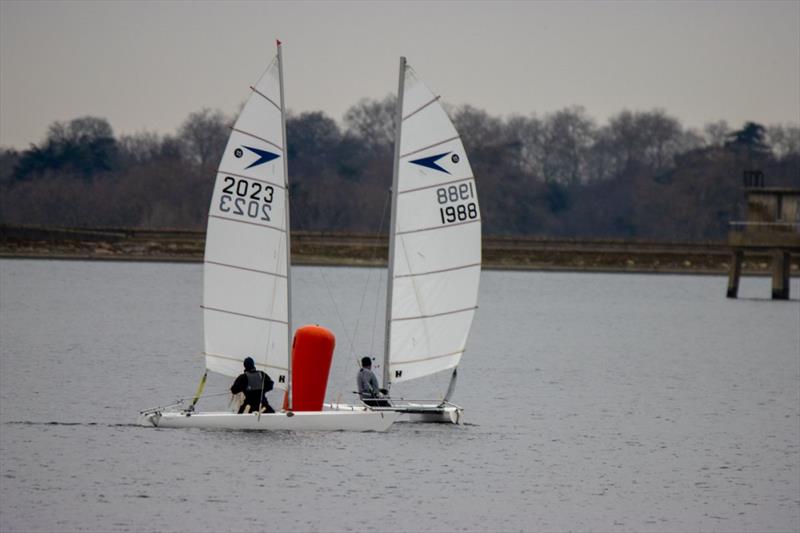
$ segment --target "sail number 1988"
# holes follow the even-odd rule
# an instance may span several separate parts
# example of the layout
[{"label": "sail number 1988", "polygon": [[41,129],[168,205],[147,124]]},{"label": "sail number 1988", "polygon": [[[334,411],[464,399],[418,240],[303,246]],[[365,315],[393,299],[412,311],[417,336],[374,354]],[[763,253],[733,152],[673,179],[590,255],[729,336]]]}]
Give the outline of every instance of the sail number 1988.
[{"label": "sail number 1988", "polygon": [[[478,218],[478,210],[476,202],[461,203],[475,198],[473,184],[474,183],[470,182],[456,185],[452,185],[436,189],[437,201],[441,206],[439,210],[442,224],[452,223],[458,221],[464,221]],[[448,204],[458,204],[456,205],[446,205]]]}]

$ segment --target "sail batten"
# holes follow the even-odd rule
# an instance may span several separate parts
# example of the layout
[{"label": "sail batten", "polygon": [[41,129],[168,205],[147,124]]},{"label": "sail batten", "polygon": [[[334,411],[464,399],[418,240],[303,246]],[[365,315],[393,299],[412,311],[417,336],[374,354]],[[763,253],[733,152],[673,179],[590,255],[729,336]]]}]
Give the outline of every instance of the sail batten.
[{"label": "sail batten", "polygon": [[[241,363],[237,358],[231,357],[221,354],[208,353],[206,352],[202,354],[207,357],[211,357],[226,360],[236,361],[234,362]],[[262,369],[270,368],[285,371],[289,369],[285,367],[280,367],[272,365],[267,365],[259,363],[255,363],[257,368]]]},{"label": "sail batten", "polygon": [[454,271],[472,268],[481,267],[481,263],[472,263],[438,270],[434,270],[425,272],[418,272],[406,274],[396,275],[395,279],[414,277],[418,277],[430,275],[450,272],[454,272]]},{"label": "sail batten", "polygon": [[238,316],[239,317],[247,318],[280,324],[288,324],[287,320],[279,320],[271,318],[247,314],[234,311],[206,306],[201,306],[202,309],[215,312]]},{"label": "sail batten", "polygon": [[262,93],[257,89],[255,87],[251,87],[251,90],[256,94],[264,98],[265,99],[274,106],[280,111],[282,111],[281,106],[275,102],[269,97]]},{"label": "sail batten", "polygon": [[[396,235],[404,235],[416,233],[425,232],[436,230],[440,230],[442,228],[439,226],[431,226],[405,231],[398,231]],[[475,220],[453,223],[447,227],[452,227],[464,225],[469,224],[480,223],[480,220]]]},{"label": "sail batten", "polygon": [[233,265],[214,261],[206,260],[205,263],[228,268],[242,270],[282,278],[286,279],[286,275],[274,272],[249,268],[237,265]]},{"label": "sail batten", "polygon": [[432,99],[407,115],[404,116],[402,120],[404,121],[408,119],[428,106],[437,101],[440,99],[440,96],[437,96]]},{"label": "sail batten", "polygon": [[423,358],[406,360],[401,360],[395,361],[396,365],[417,363],[429,361],[437,359],[459,355],[459,356],[463,354],[463,350],[445,354],[435,355]]},{"label": "sail batten", "polygon": [[468,177],[462,178],[455,180],[449,182],[439,183],[432,185],[410,189],[402,190],[398,191],[398,194],[405,194],[420,191],[427,190],[433,188],[454,184],[474,179],[473,175]]},{"label": "sail batten", "polygon": [[473,306],[468,308],[458,309],[437,313],[424,315],[408,316],[404,317],[403,316],[392,318],[392,321],[395,322],[413,320],[420,320],[432,318],[471,311],[477,310],[477,306]]},{"label": "sail batten", "polygon": [[265,228],[280,232],[285,234],[285,230],[278,227],[265,224],[261,224],[244,220],[240,220],[235,218],[225,216],[215,215],[209,215],[209,218],[213,218],[227,221],[239,224],[247,224],[258,227]]},{"label": "sail batten", "polygon": [[399,157],[403,159],[430,149],[447,143],[456,140],[460,139],[460,135],[456,135],[456,136],[445,139],[446,140],[439,141],[429,145],[404,154]]},{"label": "sail batten", "polygon": [[240,129],[233,127],[232,131],[242,134],[261,141],[266,143],[270,145],[274,148],[283,152],[285,148],[273,142],[263,138],[253,133]]},{"label": "sail batten", "polygon": [[395,150],[395,173],[390,250],[386,357],[384,371],[384,384],[419,378],[457,366],[464,352],[469,330],[476,310],[481,261],[481,219],[474,176],[460,137],[437,97],[419,80],[414,70],[401,60],[401,80],[398,101],[398,116],[402,117],[398,126]]}]

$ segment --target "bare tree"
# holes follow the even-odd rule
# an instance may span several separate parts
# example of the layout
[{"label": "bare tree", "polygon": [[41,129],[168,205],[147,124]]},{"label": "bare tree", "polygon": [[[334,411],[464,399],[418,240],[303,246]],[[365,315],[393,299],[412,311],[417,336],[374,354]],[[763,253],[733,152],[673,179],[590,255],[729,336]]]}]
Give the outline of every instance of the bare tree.
[{"label": "bare tree", "polygon": [[603,127],[595,130],[594,141],[587,155],[587,173],[589,181],[602,181],[611,178],[616,175],[619,169],[619,164],[616,147],[610,131],[608,127]]},{"label": "bare tree", "polygon": [[489,146],[505,144],[504,131],[503,123],[499,118],[491,116],[487,112],[480,110],[468,105],[464,105],[455,109],[450,112],[451,117],[463,141],[468,147]]},{"label": "bare tree", "polygon": [[543,123],[535,116],[526,117],[520,116],[512,116],[507,121],[504,128],[506,137],[510,143],[519,143],[519,156],[517,161],[511,163],[519,166],[520,171],[539,176],[543,175],[542,164],[544,157],[543,150],[545,131]]},{"label": "bare tree", "polygon": [[703,128],[706,140],[709,145],[716,147],[722,147],[731,131],[731,129],[725,119],[713,122],[707,123]]},{"label": "bare tree", "polygon": [[588,175],[587,168],[588,154],[592,144],[595,128],[593,120],[588,116],[582,107],[573,107],[558,111],[546,117],[544,123],[544,131],[542,136],[541,163],[542,175],[546,181],[573,185],[585,180]]},{"label": "bare tree", "polygon": [[335,121],[320,112],[309,112],[294,116],[290,116],[287,120],[287,130],[289,157],[296,162],[293,168],[295,172],[320,172],[325,165],[335,164],[335,155],[342,136],[338,126]]},{"label": "bare tree", "polygon": [[657,109],[652,111],[642,113],[639,118],[642,123],[642,129],[645,133],[646,145],[645,160],[657,173],[672,166],[675,154],[679,152],[683,136],[683,130],[678,120],[667,115],[664,110]]},{"label": "bare tree", "polygon": [[783,158],[790,156],[800,156],[800,126],[788,124],[784,125],[778,124],[767,126],[767,139],[776,157]]},{"label": "bare tree", "polygon": [[179,130],[178,135],[188,159],[202,166],[219,161],[224,150],[230,131],[230,122],[221,111],[205,108],[197,112],[191,113],[183,123]]},{"label": "bare tree", "polygon": [[674,162],[674,156],[680,151],[682,144],[688,140],[676,118],[668,116],[662,109],[646,112],[633,112],[626,110],[612,117],[601,135],[604,139],[604,144],[609,151],[614,172],[622,172],[637,166],[651,167],[655,172],[660,172],[670,167]]},{"label": "bare tree", "polygon": [[344,122],[347,132],[361,139],[374,154],[391,153],[394,140],[395,128],[396,96],[388,95],[382,100],[363,99],[348,109],[344,116]]},{"label": "bare tree", "polygon": [[120,154],[122,162],[124,166],[130,166],[145,163],[159,158],[162,147],[162,141],[158,134],[150,132],[142,132],[134,134],[121,136],[118,142],[120,149]]}]

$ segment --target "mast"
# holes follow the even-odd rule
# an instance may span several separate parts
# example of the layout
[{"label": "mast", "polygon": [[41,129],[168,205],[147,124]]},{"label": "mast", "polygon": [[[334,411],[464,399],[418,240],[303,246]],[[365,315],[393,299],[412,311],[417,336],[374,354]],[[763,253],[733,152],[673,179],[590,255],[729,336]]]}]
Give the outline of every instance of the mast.
[{"label": "mast", "polygon": [[402,124],[402,116],[406,58],[401,56],[399,67],[399,75],[397,99],[394,156],[392,186],[390,192],[392,196],[389,236],[389,250],[387,284],[385,341],[383,369],[383,387],[388,390],[391,384],[389,363],[390,357],[391,324],[392,306],[393,280],[395,245],[395,234],[397,213],[399,165]]},{"label": "mast", "polygon": [[287,294],[287,320],[288,338],[287,347],[289,351],[288,358],[287,384],[288,410],[292,411],[293,405],[292,382],[292,309],[291,278],[291,256],[289,182],[288,177],[288,154],[286,128],[285,108],[282,55],[281,41],[276,39],[277,47],[278,67],[279,75],[281,123],[283,140],[283,173],[285,192],[285,219]]}]

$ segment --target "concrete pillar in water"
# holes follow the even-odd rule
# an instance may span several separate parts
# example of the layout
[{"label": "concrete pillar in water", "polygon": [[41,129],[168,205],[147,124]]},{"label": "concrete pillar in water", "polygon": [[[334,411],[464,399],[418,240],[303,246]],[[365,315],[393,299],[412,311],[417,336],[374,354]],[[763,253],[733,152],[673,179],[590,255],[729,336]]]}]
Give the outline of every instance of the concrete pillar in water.
[{"label": "concrete pillar in water", "polygon": [[739,250],[734,250],[732,254],[731,263],[729,273],[727,295],[728,298],[737,298],[743,258],[743,251]]},{"label": "concrete pillar in water", "polygon": [[782,250],[774,250],[773,255],[772,282],[772,299],[778,299],[785,300],[789,299],[790,264],[790,252]]}]

